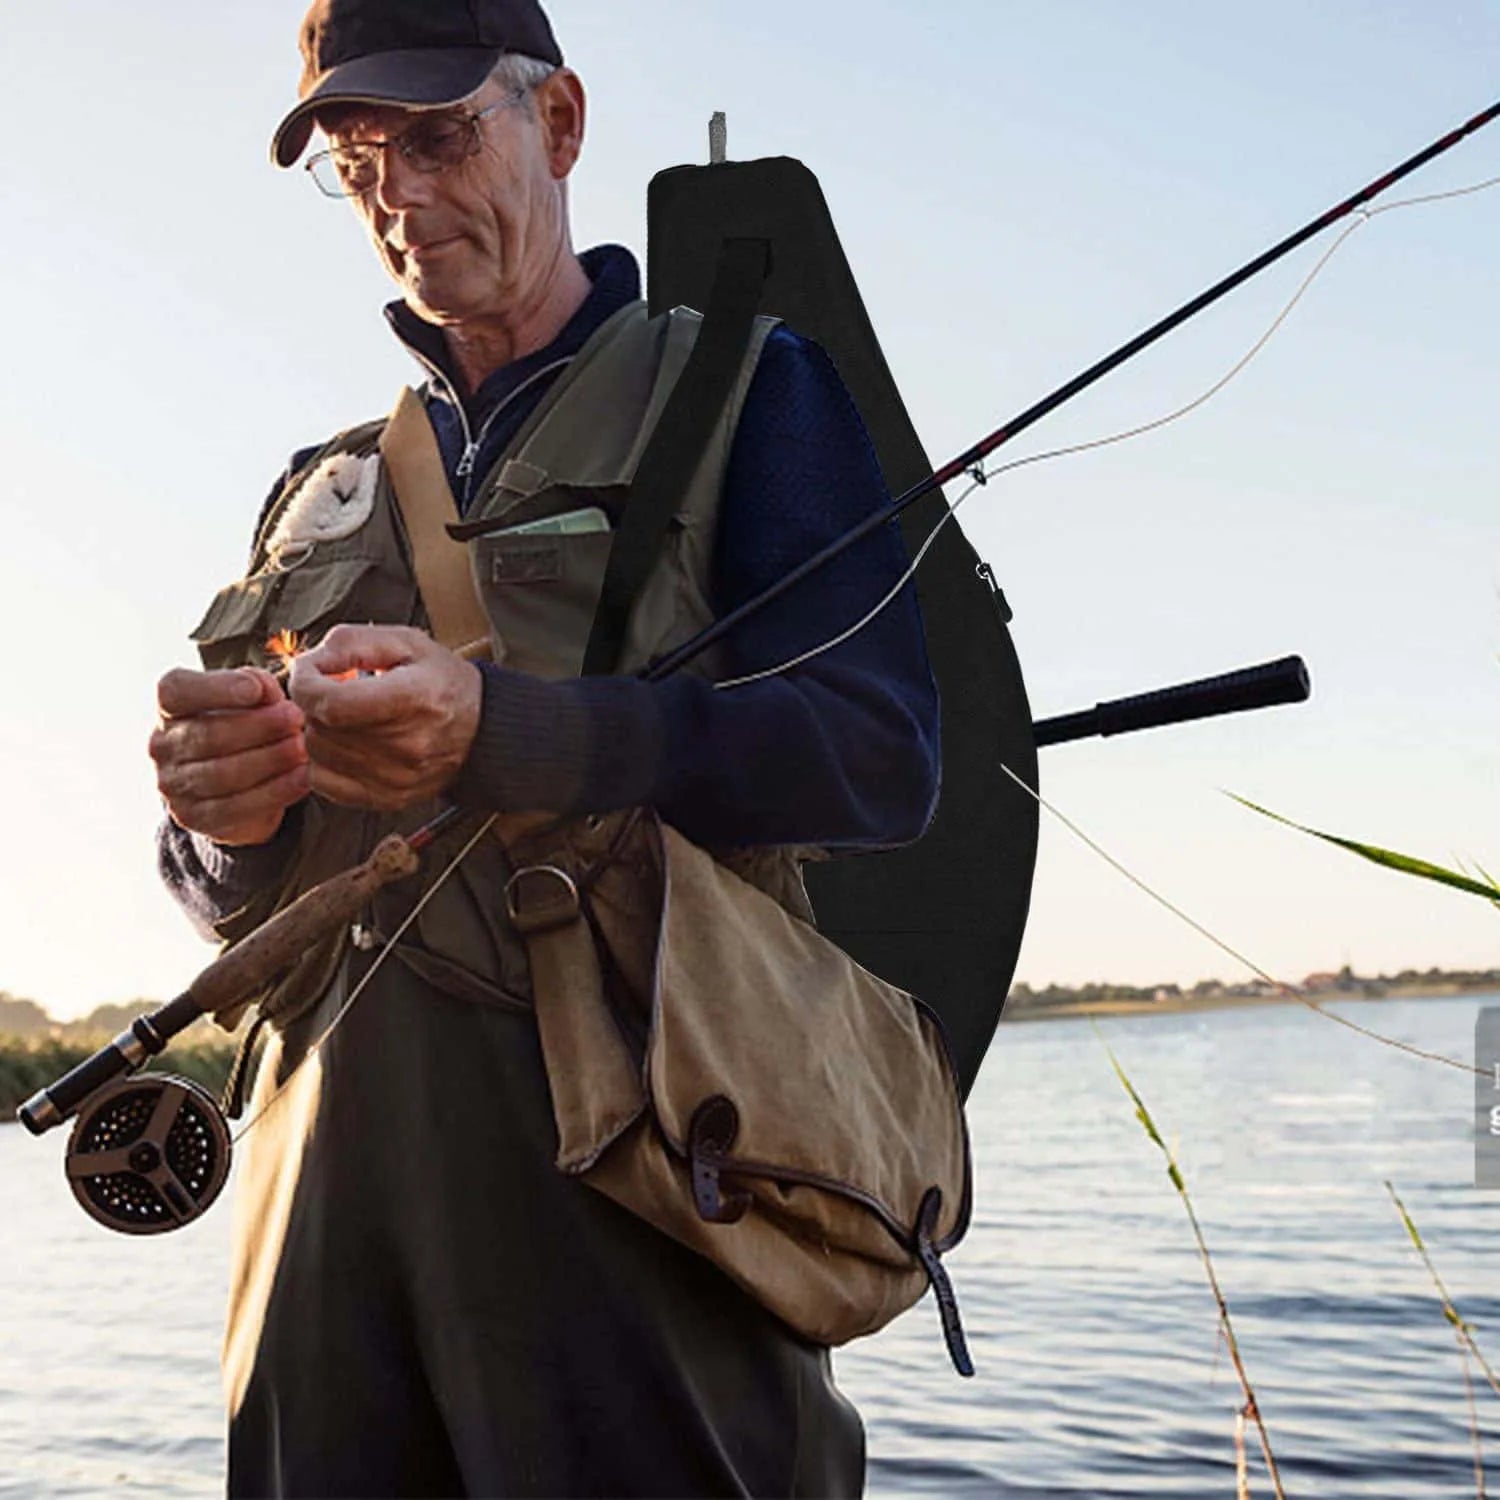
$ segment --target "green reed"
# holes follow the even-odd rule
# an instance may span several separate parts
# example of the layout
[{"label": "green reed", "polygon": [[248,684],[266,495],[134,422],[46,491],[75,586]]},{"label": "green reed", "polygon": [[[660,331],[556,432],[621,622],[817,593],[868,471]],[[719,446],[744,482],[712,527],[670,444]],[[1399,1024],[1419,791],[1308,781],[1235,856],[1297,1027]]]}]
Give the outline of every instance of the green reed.
[{"label": "green reed", "polygon": [[1418,1229],[1389,1179],[1384,1184],[1394,1203],[1410,1238],[1422,1259],[1438,1293],[1445,1317],[1454,1330],[1461,1352],[1474,1454],[1478,1500],[1484,1500],[1485,1491],[1480,1438],[1469,1360],[1471,1355],[1484,1372],[1492,1389],[1500,1396],[1500,1383],[1474,1338],[1471,1325],[1461,1316],[1435,1266]]},{"label": "green reed", "polygon": [[[1285,1500],[1285,1493],[1256,1397],[1243,1362],[1227,1304],[1216,1273],[1208,1246],[1180,1168],[1172,1151],[1158,1129],[1147,1107],[1095,1024],[1095,1030],[1118,1078],[1135,1106],[1136,1116],[1150,1140],[1160,1149],[1167,1162],[1167,1172],[1186,1210],[1218,1311],[1221,1329],[1245,1397],[1240,1419],[1247,1414],[1255,1423],[1267,1469],[1278,1500]],[[1248,1492],[1242,1480],[1237,1486],[1242,1494]]]}]

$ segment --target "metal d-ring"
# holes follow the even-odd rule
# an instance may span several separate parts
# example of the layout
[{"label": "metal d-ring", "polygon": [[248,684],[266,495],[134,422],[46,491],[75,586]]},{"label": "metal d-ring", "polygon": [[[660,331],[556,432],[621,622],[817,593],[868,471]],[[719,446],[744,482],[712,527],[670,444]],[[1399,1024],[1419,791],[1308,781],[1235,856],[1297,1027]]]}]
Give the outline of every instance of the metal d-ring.
[{"label": "metal d-ring", "polygon": [[[576,919],[580,912],[580,894],[576,882],[566,870],[552,863],[524,867],[515,871],[506,883],[505,894],[507,916],[519,932],[528,933],[563,925]],[[562,901],[544,901],[523,912],[518,899],[518,886],[525,876],[548,875],[562,886]]]}]

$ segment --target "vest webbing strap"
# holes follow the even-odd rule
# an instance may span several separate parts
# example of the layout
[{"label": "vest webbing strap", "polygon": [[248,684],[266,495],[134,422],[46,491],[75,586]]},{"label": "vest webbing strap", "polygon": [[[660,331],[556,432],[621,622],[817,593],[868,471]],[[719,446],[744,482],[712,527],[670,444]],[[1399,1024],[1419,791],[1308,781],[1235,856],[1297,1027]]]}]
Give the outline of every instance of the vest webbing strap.
[{"label": "vest webbing strap", "polygon": [[380,440],[380,449],[399,505],[411,551],[412,568],[434,638],[447,647],[471,656],[481,654],[490,637],[490,622],[476,591],[467,547],[452,540],[444,527],[457,519],[457,511],[434,434],[420,398],[409,388],[403,390]]},{"label": "vest webbing strap", "polygon": [[712,290],[695,345],[665,406],[637,468],[624,513],[613,540],[582,668],[583,676],[613,673],[622,653],[630,610],[659,556],[672,515],[688,485],[730,397],[748,343],[770,267],[770,243],[764,239],[727,238],[723,241]]}]

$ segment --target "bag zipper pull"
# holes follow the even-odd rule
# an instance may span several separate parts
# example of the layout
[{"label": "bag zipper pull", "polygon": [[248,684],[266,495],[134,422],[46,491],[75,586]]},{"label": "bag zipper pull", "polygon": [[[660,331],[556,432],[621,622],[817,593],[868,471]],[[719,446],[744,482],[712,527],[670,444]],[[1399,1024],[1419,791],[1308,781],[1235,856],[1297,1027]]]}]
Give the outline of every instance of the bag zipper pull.
[{"label": "bag zipper pull", "polygon": [[477,441],[470,441],[466,446],[455,470],[456,478],[466,478],[473,473],[477,456],[479,445]]}]

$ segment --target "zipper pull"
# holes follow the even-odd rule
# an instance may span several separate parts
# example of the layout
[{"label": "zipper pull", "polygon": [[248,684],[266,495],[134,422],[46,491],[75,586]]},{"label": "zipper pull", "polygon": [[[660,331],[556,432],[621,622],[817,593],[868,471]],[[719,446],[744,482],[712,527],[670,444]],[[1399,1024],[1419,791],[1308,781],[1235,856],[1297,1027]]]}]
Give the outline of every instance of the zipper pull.
[{"label": "zipper pull", "polygon": [[992,601],[996,607],[1002,626],[1008,626],[1013,618],[1013,613],[998,582],[990,565],[982,559],[976,566],[976,574],[987,583],[991,592]]},{"label": "zipper pull", "polygon": [[455,470],[456,477],[467,478],[474,470],[479,446],[477,442],[472,441],[467,444]]}]

